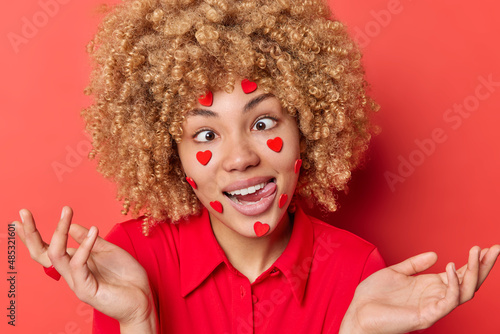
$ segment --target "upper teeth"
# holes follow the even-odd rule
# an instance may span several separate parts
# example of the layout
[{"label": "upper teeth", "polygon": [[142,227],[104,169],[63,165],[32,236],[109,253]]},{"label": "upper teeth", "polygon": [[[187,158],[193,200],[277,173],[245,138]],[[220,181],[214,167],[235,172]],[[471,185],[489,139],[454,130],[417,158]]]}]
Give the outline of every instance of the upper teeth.
[{"label": "upper teeth", "polygon": [[263,182],[263,183],[255,185],[256,186],[250,186],[250,187],[237,190],[229,192],[227,192],[228,194],[233,196],[236,195],[245,195],[254,193],[259,190],[265,187],[266,183],[267,182]]}]

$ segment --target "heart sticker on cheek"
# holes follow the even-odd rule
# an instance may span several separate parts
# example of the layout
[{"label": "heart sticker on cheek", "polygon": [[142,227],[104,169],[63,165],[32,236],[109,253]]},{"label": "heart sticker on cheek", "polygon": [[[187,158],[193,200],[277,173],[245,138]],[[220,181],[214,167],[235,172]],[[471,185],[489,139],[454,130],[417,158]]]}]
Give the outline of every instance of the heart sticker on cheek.
[{"label": "heart sticker on cheek", "polygon": [[223,207],[222,204],[218,201],[212,201],[214,202],[210,202],[211,207],[216,211],[220,213],[224,212],[223,211]]},{"label": "heart sticker on cheek", "polygon": [[212,152],[208,150],[206,151],[201,151],[197,152],[196,157],[199,162],[203,165],[206,165],[210,160],[212,156]]},{"label": "heart sticker on cheek", "polygon": [[197,185],[193,179],[189,177],[186,177],[186,181],[193,187],[191,188],[197,189]]},{"label": "heart sticker on cheek", "polygon": [[288,195],[286,194],[282,194],[279,199],[278,205],[280,209],[281,208],[286,204],[286,203],[288,199]]},{"label": "heart sticker on cheek", "polygon": [[261,222],[257,221],[254,225],[254,230],[257,236],[260,237],[264,235],[270,230],[270,226],[267,224],[262,224]]},{"label": "heart sticker on cheek", "polygon": [[269,139],[267,142],[268,147],[272,150],[276,152],[280,152],[282,148],[283,144],[283,142],[281,138],[279,137],[277,137],[273,139]]},{"label": "heart sticker on cheek", "polygon": [[241,83],[241,86],[244,93],[247,94],[254,92],[257,88],[257,84],[254,82],[250,81],[247,79],[243,79]]},{"label": "heart sticker on cheek", "polygon": [[296,160],[294,168],[295,173],[297,174],[300,170],[302,164],[302,160],[301,159],[297,159],[299,160]]}]

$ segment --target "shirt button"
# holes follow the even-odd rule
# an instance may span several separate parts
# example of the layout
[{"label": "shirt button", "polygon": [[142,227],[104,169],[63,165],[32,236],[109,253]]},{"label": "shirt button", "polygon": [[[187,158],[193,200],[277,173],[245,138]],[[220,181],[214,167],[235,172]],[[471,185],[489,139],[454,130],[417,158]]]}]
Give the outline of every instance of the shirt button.
[{"label": "shirt button", "polygon": [[270,273],[271,276],[275,276],[279,274],[279,270],[276,268],[275,268],[271,270]]},{"label": "shirt button", "polygon": [[256,295],[252,295],[252,300],[253,304],[257,303],[258,301],[258,299]]},{"label": "shirt button", "polygon": [[246,292],[245,288],[242,286],[240,286],[240,290],[241,298],[243,298],[245,296]]}]

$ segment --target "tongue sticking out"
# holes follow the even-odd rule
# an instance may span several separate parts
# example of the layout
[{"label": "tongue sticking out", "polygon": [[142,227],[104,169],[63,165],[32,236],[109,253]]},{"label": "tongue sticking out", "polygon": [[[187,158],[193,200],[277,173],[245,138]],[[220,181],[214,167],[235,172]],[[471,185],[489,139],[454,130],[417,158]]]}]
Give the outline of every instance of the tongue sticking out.
[{"label": "tongue sticking out", "polygon": [[274,192],[276,188],[276,183],[272,182],[269,182],[265,187],[259,190],[254,193],[245,195],[238,195],[230,196],[230,198],[232,197],[236,199],[240,202],[257,202],[261,199],[267,196],[268,196]]}]

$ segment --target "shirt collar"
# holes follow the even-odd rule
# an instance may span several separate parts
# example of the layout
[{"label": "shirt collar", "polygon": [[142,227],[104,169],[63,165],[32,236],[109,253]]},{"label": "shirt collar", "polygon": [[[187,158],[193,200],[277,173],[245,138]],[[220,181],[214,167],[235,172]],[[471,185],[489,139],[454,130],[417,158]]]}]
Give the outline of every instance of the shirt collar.
[{"label": "shirt collar", "polygon": [[180,262],[181,293],[184,298],[200,285],[225,258],[223,251],[220,247],[213,233],[211,226],[207,209],[203,208],[202,213],[198,216],[191,217],[188,221],[179,222]]},{"label": "shirt collar", "polygon": [[297,204],[293,224],[294,224],[291,237],[285,250],[275,263],[274,267],[278,268],[284,275],[298,303],[301,304],[305,291],[312,263],[313,255],[313,244],[314,240],[312,224],[309,218]]},{"label": "shirt collar", "polygon": [[[207,211],[204,207],[201,215],[192,217],[189,221],[180,222],[179,230],[180,246],[180,267],[181,293],[184,298],[200,285],[226,258],[213,233]],[[267,273],[274,267],[278,268],[284,275],[298,303],[302,302],[312,263],[313,247],[313,231],[311,221],[298,204],[294,219],[292,234],[288,244],[284,251]]]}]

